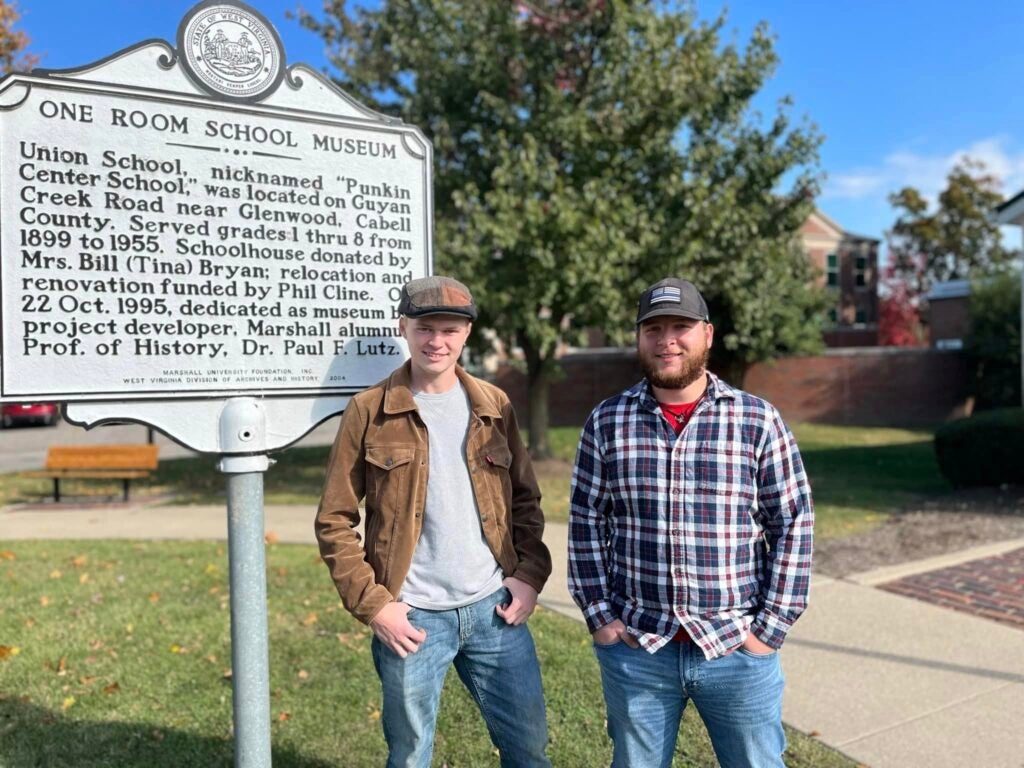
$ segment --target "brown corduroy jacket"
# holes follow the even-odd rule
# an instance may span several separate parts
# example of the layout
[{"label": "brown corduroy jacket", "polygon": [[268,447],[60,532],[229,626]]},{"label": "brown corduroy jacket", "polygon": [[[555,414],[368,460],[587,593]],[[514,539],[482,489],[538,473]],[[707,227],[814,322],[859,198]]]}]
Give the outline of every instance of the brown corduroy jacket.
[{"label": "brown corduroy jacket", "polygon": [[[314,525],[321,553],[346,608],[359,620],[368,624],[386,603],[397,599],[411,563],[422,525],[429,465],[427,429],[418,414],[411,387],[410,363],[406,363],[383,381],[354,396],[345,411],[328,463],[324,491]],[[539,489],[508,397],[499,389],[456,368],[458,376],[467,393],[471,411],[466,447],[466,458],[485,540],[506,576],[514,576],[540,592],[551,571],[550,553],[542,540],[543,526]],[[354,530],[360,519],[359,503],[365,498],[365,543]]]}]

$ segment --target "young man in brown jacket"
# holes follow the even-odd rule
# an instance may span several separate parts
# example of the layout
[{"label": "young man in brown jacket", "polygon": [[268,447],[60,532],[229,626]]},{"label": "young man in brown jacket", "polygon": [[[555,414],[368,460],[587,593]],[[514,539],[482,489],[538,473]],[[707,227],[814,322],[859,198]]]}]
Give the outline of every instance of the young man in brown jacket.
[{"label": "young man in brown jacket", "polygon": [[[526,623],[552,567],[544,542],[539,490],[508,398],[501,390],[466,373],[457,363],[478,313],[468,288],[449,277],[429,277],[408,282],[399,303],[401,335],[407,340],[412,358],[383,381],[355,396],[347,407],[328,464],[326,482],[315,526],[322,556],[347,610],[373,629],[372,653],[383,691],[382,723],[389,750],[388,767],[426,768],[430,765],[438,702],[445,675],[452,664],[479,707],[504,766],[550,766],[545,754],[547,727],[538,661]],[[365,499],[365,541],[354,531]]]}]

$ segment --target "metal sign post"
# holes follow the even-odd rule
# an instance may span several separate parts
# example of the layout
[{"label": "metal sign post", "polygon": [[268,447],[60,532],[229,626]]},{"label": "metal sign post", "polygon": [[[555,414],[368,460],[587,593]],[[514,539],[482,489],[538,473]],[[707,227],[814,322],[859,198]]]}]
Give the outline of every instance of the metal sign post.
[{"label": "metal sign post", "polygon": [[264,537],[263,473],[270,465],[264,452],[266,427],[265,414],[259,402],[251,398],[239,398],[228,401],[220,418],[221,441],[223,448],[252,451],[246,455],[225,455],[218,466],[227,477],[232,659],[233,709],[235,727],[235,765],[239,768],[264,768],[271,765],[268,633],[266,603],[266,571]]},{"label": "metal sign post", "polygon": [[279,35],[258,11],[233,0],[204,0],[184,14],[174,43],[149,39],[82,68],[12,73],[0,79],[0,402],[60,400],[69,421],[89,428],[112,421],[132,421],[160,431],[187,448],[221,456],[220,469],[227,475],[236,766],[262,768],[271,764],[262,475],[270,464],[267,453],[285,448],[344,407],[351,395],[387,376],[409,353],[396,328],[401,284],[432,272],[432,148],[419,129],[365,107],[308,66],[287,63]]}]

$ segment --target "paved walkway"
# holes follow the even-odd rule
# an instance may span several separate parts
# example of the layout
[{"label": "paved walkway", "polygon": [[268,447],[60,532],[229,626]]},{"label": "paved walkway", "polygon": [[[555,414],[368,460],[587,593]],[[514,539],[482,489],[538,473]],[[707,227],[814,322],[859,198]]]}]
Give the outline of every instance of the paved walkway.
[{"label": "paved walkway", "polygon": [[922,573],[882,584],[882,589],[974,615],[980,616],[1024,630],[1024,547],[1000,555],[979,558],[961,564]]},{"label": "paved walkway", "polygon": [[[787,723],[818,738],[862,763],[877,768],[959,768],[978,765],[987,768],[1022,768],[1024,764],[1024,729],[1020,726],[1024,705],[1024,630],[875,587],[881,583],[912,578],[919,572],[956,568],[974,559],[995,557],[1024,546],[1021,541],[969,552],[835,580],[822,577],[813,580],[810,610],[796,625],[781,655],[787,683],[784,717]],[[0,539],[49,538],[97,538],[204,539],[226,537],[226,515],[223,507],[148,507],[128,505],[105,508],[0,510]],[[566,526],[552,523],[545,534],[554,556],[555,572],[540,602],[578,621],[580,616],[565,587]],[[283,542],[313,543],[311,506],[268,507],[265,528]]]}]

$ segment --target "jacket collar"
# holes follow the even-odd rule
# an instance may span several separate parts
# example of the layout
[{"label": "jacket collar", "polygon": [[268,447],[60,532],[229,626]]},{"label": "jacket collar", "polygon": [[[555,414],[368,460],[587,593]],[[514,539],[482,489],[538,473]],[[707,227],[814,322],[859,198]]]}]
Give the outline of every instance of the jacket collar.
[{"label": "jacket collar", "polygon": [[[407,361],[388,377],[385,385],[384,412],[390,415],[417,410],[411,384],[411,361]],[[501,413],[491,398],[487,396],[477,379],[464,371],[461,366],[457,365],[455,369],[459,380],[465,389],[473,412],[480,417],[501,418]]]}]

